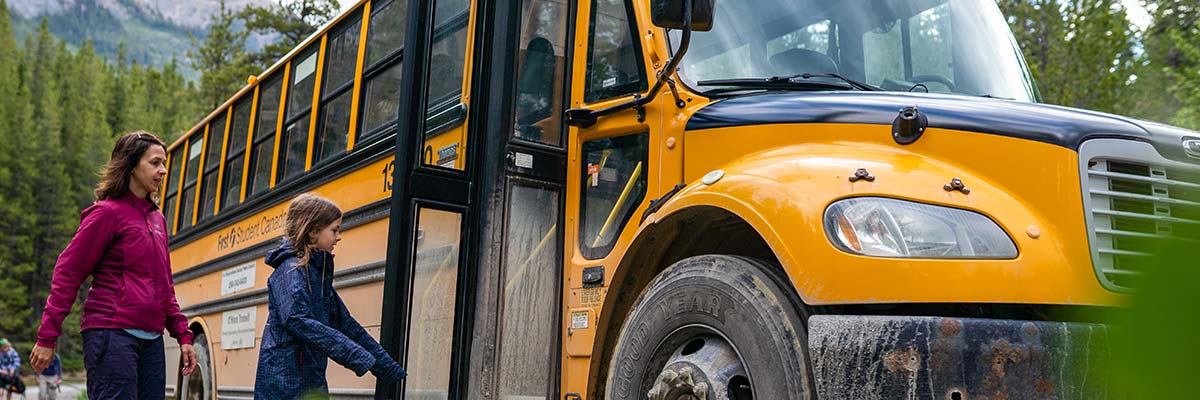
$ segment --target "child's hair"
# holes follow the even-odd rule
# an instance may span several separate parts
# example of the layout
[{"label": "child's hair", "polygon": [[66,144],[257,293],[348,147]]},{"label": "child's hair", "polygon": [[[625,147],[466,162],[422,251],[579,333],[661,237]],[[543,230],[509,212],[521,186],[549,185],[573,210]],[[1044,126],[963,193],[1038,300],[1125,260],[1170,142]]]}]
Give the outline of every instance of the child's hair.
[{"label": "child's hair", "polygon": [[332,201],[313,194],[301,194],[289,206],[286,216],[285,231],[285,237],[291,241],[293,248],[297,254],[297,266],[306,267],[315,244],[314,234],[331,224],[342,216],[342,212]]}]

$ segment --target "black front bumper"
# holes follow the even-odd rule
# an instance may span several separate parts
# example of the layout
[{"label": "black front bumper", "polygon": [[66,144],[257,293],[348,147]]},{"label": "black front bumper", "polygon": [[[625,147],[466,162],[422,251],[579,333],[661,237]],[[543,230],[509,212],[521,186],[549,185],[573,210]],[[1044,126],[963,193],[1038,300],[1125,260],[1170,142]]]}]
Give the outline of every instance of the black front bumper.
[{"label": "black front bumper", "polygon": [[887,316],[843,316],[819,315],[809,319],[809,350],[819,399],[1093,399],[1110,397],[1109,329],[1101,324],[967,318]]}]

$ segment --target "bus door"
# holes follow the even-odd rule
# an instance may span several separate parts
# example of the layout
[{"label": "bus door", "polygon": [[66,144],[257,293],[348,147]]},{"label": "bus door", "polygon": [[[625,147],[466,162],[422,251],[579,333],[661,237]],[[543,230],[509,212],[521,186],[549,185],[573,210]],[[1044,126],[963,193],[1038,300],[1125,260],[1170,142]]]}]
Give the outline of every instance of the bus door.
[{"label": "bus door", "polygon": [[[593,123],[576,123],[571,128],[567,187],[564,207],[566,211],[567,253],[565,268],[565,326],[562,382],[563,392],[584,394],[594,349],[603,297],[623,254],[618,245],[629,240],[640,219],[644,204],[657,195],[661,165],[655,164],[667,139],[662,137],[662,111],[666,105],[675,110],[668,90],[662,90],[657,98],[640,108],[632,108],[596,118]],[[630,102],[637,95],[644,95],[654,83],[654,68],[661,68],[665,55],[653,54],[654,36],[658,29],[640,30],[634,7],[649,7],[648,2],[628,0],[582,0],[573,24],[579,27],[573,40],[581,45],[571,67],[580,73],[573,77],[570,105],[573,109],[600,110]],[[641,21],[644,28],[648,21]]]},{"label": "bus door", "polygon": [[474,162],[468,132],[471,127],[469,86],[472,62],[472,36],[475,8],[470,0],[394,0],[406,7],[404,48],[397,138],[392,185],[393,191],[383,305],[381,342],[408,370],[408,378],[400,385],[378,381],[376,399],[435,399],[460,398],[459,387],[465,380],[461,371],[469,349],[471,262],[476,256],[470,238],[479,215],[470,208]]},{"label": "bus door", "polygon": [[488,115],[480,117],[486,148],[480,173],[478,205],[481,210],[478,277],[476,289],[474,330],[467,399],[557,399],[559,390],[563,242],[562,200],[566,176],[566,145],[563,113],[569,93],[569,21],[573,0],[504,0],[496,2],[487,49],[488,75],[479,75],[481,91],[477,103],[487,98]]}]

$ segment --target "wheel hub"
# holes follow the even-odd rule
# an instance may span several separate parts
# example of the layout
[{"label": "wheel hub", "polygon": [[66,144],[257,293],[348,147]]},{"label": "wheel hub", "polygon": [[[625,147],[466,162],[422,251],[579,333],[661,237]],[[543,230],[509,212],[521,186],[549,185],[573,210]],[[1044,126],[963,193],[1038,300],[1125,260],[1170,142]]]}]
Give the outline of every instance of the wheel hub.
[{"label": "wheel hub", "polygon": [[752,391],[747,373],[739,356],[725,339],[712,335],[702,335],[687,341],[676,349],[664,366],[647,396],[647,400],[750,400]]}]

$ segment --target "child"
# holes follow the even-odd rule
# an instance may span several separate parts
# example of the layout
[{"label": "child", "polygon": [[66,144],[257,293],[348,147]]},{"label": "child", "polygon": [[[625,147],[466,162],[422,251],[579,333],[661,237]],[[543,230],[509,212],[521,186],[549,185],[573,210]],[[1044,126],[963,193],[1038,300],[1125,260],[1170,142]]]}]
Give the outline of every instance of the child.
[{"label": "child", "polygon": [[7,339],[0,339],[0,391],[2,391],[6,400],[11,399],[12,391],[17,388],[20,383],[20,376],[18,373],[21,362],[18,354],[12,347]]},{"label": "child", "polygon": [[285,225],[285,236],[281,246],[267,254],[266,263],[275,268],[268,280],[269,313],[260,348],[255,387],[255,399],[293,399],[310,394],[327,395],[326,371],[327,356],[361,376],[370,370],[378,379],[398,381],[406,377],[405,370],[370,336],[350,314],[332,285],[334,265],[331,252],[340,239],[341,210],[330,201],[315,195],[305,194],[295,199],[288,208]]}]

